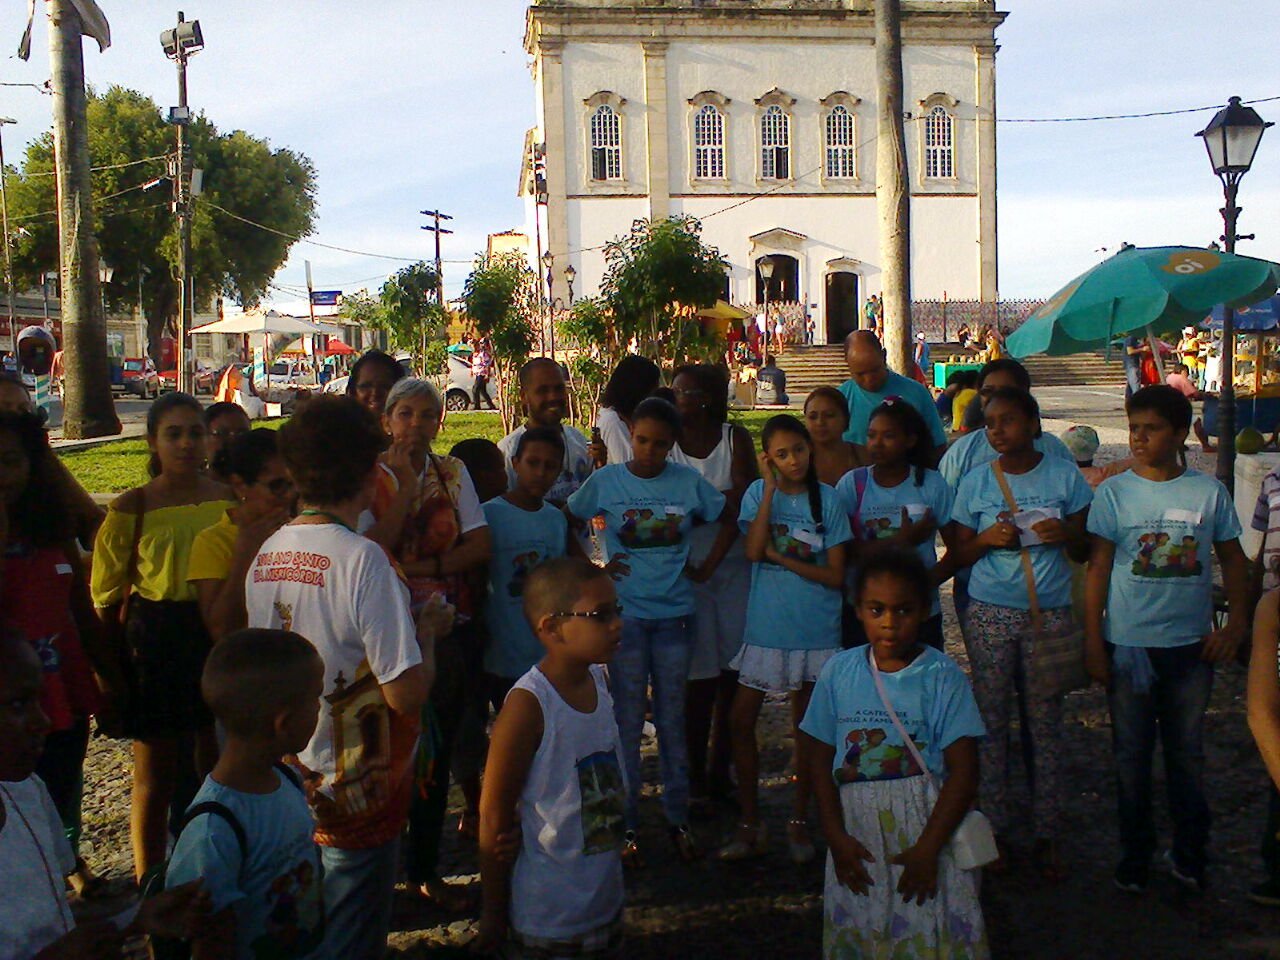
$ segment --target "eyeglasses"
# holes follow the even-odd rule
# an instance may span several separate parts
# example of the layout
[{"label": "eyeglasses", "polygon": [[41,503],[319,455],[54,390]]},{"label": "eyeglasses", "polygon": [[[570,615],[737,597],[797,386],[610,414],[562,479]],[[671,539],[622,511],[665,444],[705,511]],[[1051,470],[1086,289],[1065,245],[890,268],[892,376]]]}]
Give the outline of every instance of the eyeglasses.
[{"label": "eyeglasses", "polygon": [[242,429],[222,429],[220,430],[212,430],[208,432],[209,436],[219,439],[233,439],[250,431]]},{"label": "eyeglasses", "polygon": [[615,603],[596,610],[583,612],[577,611],[568,611],[556,613],[552,616],[559,617],[579,618],[598,621],[603,624],[609,624],[620,618],[623,612],[623,604]]},{"label": "eyeglasses", "polygon": [[704,390],[697,388],[691,389],[673,389],[673,393],[678,397],[686,397],[695,398],[702,397],[706,395]]}]

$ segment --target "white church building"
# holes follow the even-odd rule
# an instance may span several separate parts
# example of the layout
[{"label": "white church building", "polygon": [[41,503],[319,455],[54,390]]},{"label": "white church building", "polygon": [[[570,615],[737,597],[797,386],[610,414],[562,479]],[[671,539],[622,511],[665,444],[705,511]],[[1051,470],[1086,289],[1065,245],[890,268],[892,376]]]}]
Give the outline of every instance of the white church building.
[{"label": "white church building", "polygon": [[[802,303],[816,323],[816,342],[836,342],[855,325],[867,297],[879,292],[881,273],[875,191],[876,83],[873,0],[556,0],[528,8],[525,42],[535,86],[537,124],[527,138],[521,189],[528,205],[529,234],[550,257],[554,294],[567,300],[566,267],[572,266],[574,296],[595,294],[605,269],[602,245],[629,230],[636,219],[686,215],[702,220],[704,241],[718,248],[730,265],[725,298],[737,304],[758,304],[766,294],[758,267],[763,258],[773,264],[767,299]],[[910,188],[913,297],[994,302],[997,296],[995,31],[1005,17],[990,0],[902,0],[904,95]]]}]

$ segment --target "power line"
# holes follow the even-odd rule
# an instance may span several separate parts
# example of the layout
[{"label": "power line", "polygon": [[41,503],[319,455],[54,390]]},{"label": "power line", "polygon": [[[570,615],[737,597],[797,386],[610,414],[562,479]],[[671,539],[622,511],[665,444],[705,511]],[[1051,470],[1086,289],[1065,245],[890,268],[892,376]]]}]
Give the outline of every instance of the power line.
[{"label": "power line", "polygon": [[197,198],[197,202],[220,212],[236,220],[293,241],[304,243],[323,248],[351,254],[373,258],[391,260],[408,263],[416,263],[422,261],[421,257],[409,258],[358,250],[335,245],[327,244],[273,228],[234,213],[204,198]]},{"label": "power line", "polygon": [[[119,169],[150,162],[169,159],[169,155],[159,155],[116,164],[90,167],[91,172],[96,172],[106,170]],[[54,176],[57,171],[36,171],[20,175],[27,178],[50,176]]]},{"label": "power line", "polygon": [[[1221,103],[1205,106],[1139,113],[1112,115],[1103,115],[1045,118],[1007,118],[997,117],[997,122],[1008,123],[1064,123],[1140,119],[1210,111],[1223,109]],[[1280,100],[1280,96],[1272,96],[1243,102],[1248,104],[1263,103]]]}]

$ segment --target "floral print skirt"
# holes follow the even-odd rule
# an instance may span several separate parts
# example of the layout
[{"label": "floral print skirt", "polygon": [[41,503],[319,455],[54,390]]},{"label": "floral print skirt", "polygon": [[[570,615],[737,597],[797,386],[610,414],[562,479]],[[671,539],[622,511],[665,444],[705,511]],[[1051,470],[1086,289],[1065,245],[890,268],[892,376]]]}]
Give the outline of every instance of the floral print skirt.
[{"label": "floral print skirt", "polygon": [[824,899],[823,957],[832,960],[989,960],[989,953],[977,889],[979,871],[964,871],[957,867],[949,847],[939,856],[937,896],[921,905],[905,903],[895,889],[904,869],[888,862],[910,847],[925,827],[937,796],[925,775],[911,778],[843,784],[840,793],[846,831],[867,848],[876,860],[866,865],[874,884],[866,896],[856,895],[837,880],[832,857],[827,857]]}]

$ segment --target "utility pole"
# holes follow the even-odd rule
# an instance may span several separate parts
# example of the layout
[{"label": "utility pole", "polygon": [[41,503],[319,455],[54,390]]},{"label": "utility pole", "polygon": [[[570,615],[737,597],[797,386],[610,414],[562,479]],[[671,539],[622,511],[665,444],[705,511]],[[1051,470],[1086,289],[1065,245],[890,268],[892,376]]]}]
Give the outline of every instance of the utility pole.
[{"label": "utility pole", "polygon": [[191,274],[191,173],[192,165],[186,129],[190,121],[187,91],[186,68],[189,57],[204,47],[199,21],[186,22],[184,12],[178,11],[176,28],[162,32],[161,41],[166,55],[176,62],[179,104],[170,111],[170,121],[176,129],[176,167],[174,179],[174,207],[179,227],[179,254],[178,269],[180,286],[177,349],[178,390],[192,393],[192,380],[188,352],[188,345],[193,313],[193,284]]},{"label": "utility pole", "polygon": [[7,313],[11,336],[14,340],[15,346],[17,333],[15,315],[14,289],[11,254],[11,239],[9,225],[7,203],[7,174],[5,166],[2,139],[3,125],[17,123],[14,119],[0,116],[0,216],[3,230],[5,279],[7,302]]},{"label": "utility pole", "polygon": [[882,309],[885,346],[889,365],[896,372],[909,376],[912,368],[911,319],[910,244],[908,175],[903,117],[903,80],[900,0],[874,0],[878,127],[876,189],[879,223],[880,255],[882,263]]},{"label": "utility pole", "polygon": [[117,435],[121,430],[111,393],[106,343],[106,326],[100,303],[98,247],[90,225],[94,222],[87,132],[81,21],[71,0],[48,0],[49,36],[60,257],[62,333],[65,377],[63,435],[67,440]]},{"label": "utility pole", "polygon": [[[434,264],[437,280],[437,304],[440,310],[441,317],[447,324],[443,287],[443,268],[441,252],[441,234],[453,234],[452,230],[446,229],[441,226],[441,220],[453,220],[452,216],[442,213],[437,210],[420,210],[422,215],[433,218],[433,223],[422,226],[421,229],[433,232],[435,241],[435,259]],[[422,332],[422,353],[425,358],[427,334],[425,323]]]}]

